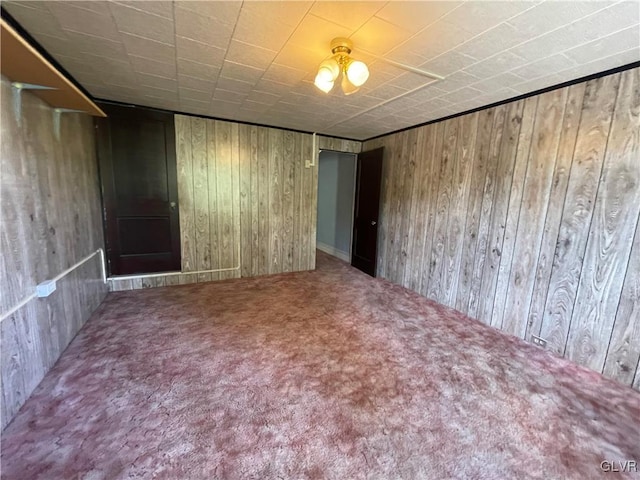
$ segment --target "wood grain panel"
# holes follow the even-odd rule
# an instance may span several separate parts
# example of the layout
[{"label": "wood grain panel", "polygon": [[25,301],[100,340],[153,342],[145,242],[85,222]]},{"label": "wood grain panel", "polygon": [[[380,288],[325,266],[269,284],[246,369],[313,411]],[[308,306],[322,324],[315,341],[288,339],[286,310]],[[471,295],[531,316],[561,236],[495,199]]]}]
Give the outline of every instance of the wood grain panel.
[{"label": "wood grain panel", "polygon": [[501,328],[504,319],[505,309],[505,301],[509,284],[510,271],[512,263],[522,198],[527,170],[532,135],[538,103],[538,97],[529,97],[525,101],[517,149],[508,207],[499,269],[495,294],[491,325],[497,328]]},{"label": "wood grain panel", "polygon": [[196,270],[196,259],[195,216],[193,186],[193,166],[191,152],[191,117],[175,115],[176,149],[176,157],[180,220],[182,271]]},{"label": "wood grain panel", "polygon": [[[548,208],[536,272],[533,294],[531,299],[525,339],[532,335],[541,336],[542,324],[545,312],[546,299],[550,289],[551,276],[558,236],[562,219],[563,209],[559,208]],[[569,88],[558,154],[549,201],[551,206],[564,204],[567,194],[567,189],[580,121],[586,84],[582,83]],[[545,335],[548,342],[551,340]]]},{"label": "wood grain panel", "polygon": [[[305,164],[312,156],[312,136],[286,130],[246,125],[191,116],[175,115],[181,233],[181,245],[184,252],[181,275],[166,275],[142,278],[135,286],[131,280],[112,278],[109,286],[113,291],[152,287],[313,269],[315,265],[317,185],[317,167],[306,168]],[[319,137],[320,146],[338,151],[358,152],[362,143],[328,137]],[[239,266],[238,270],[189,274],[204,269],[232,269]]]},{"label": "wood grain panel", "polygon": [[637,265],[637,226],[640,221],[640,101],[639,72],[636,68],[515,102],[414,129],[365,142],[363,150],[385,146],[377,274],[527,340],[536,334],[547,340],[551,350],[627,384],[640,388],[638,364],[640,356]]},{"label": "wood grain panel", "polygon": [[467,313],[475,318],[484,319],[478,315],[478,308],[483,280],[488,247],[496,181],[496,176],[498,172],[498,161],[507,109],[504,105],[496,108],[491,131],[491,138],[488,151],[487,166],[484,182],[479,224],[476,245],[475,259]]},{"label": "wood grain panel", "polygon": [[522,338],[526,330],[526,323],[522,319],[528,317],[528,309],[535,279],[535,272],[541,240],[540,232],[544,225],[558,146],[566,99],[566,88],[549,92],[540,96],[529,156],[529,165],[525,182],[515,246],[505,306],[505,313],[502,330]]},{"label": "wood grain panel", "polygon": [[583,266],[574,307],[565,355],[578,363],[599,371],[604,367],[607,351],[607,343],[599,339],[610,338],[626,272],[633,238],[640,214],[640,69],[626,71],[620,75],[620,89],[606,148],[606,158],[599,185],[585,253]]},{"label": "wood grain panel", "polygon": [[488,152],[490,147],[491,131],[495,116],[495,111],[491,109],[480,112],[478,122],[478,130],[476,134],[476,143],[474,153],[473,173],[470,186],[468,206],[466,212],[464,241],[462,247],[462,258],[458,281],[455,309],[467,312],[473,284],[473,274],[475,266],[475,253],[477,249],[477,240],[480,224],[483,189],[486,173]]},{"label": "wood grain panel", "polygon": [[[195,232],[196,270],[212,270],[211,261],[209,186],[209,176],[207,148],[207,127],[205,119],[195,118],[190,118],[191,124],[191,153],[193,169],[193,183]],[[211,281],[211,273],[202,273],[197,276],[199,282]]]},{"label": "wood grain panel", "polygon": [[554,260],[540,335],[547,340],[549,349],[560,354],[564,353],[580,277],[589,228],[591,223],[595,199],[602,168],[604,157],[619,81],[619,76],[609,76],[589,83],[586,87],[582,108],[582,114],[578,130],[559,232],[554,255]]},{"label": "wood grain panel", "polygon": [[[208,189],[207,195],[208,199],[209,233],[208,247],[210,254],[210,268],[213,270],[223,268],[220,246],[220,212],[218,198],[218,192],[217,179],[218,175],[217,164],[217,150],[216,122],[212,122],[206,121],[207,143],[207,170],[208,178],[212,179],[207,183]],[[220,279],[220,272],[208,273],[210,280],[216,280]],[[197,275],[191,275],[187,277],[193,281],[198,281]],[[195,203],[195,198],[188,198],[188,203]],[[196,269],[187,269],[183,268],[182,272],[195,271]],[[196,244],[194,248],[197,250],[203,247]],[[179,198],[182,203],[182,197]],[[192,117],[188,117],[190,121]],[[180,178],[178,182],[180,185]],[[182,216],[182,209],[180,212]]]},{"label": "wood grain panel", "polygon": [[445,296],[441,302],[449,306],[455,307],[456,298],[460,272],[460,266],[462,258],[462,248],[464,240],[466,211],[472,174],[477,130],[478,114],[472,114],[460,118],[459,133],[456,149],[451,198],[447,234],[448,241],[445,253],[447,276],[447,284],[445,288]]},{"label": "wood grain panel", "polygon": [[502,142],[498,152],[494,153],[493,157],[497,165],[494,194],[489,225],[486,253],[483,275],[478,298],[477,317],[485,323],[491,324],[493,313],[494,299],[498,278],[510,196],[517,150],[517,143],[519,136],[524,105],[524,102],[516,102],[509,105],[505,121]]},{"label": "wood grain panel", "polygon": [[451,206],[451,194],[453,179],[453,172],[454,158],[458,133],[458,118],[444,122],[441,152],[435,160],[439,167],[438,177],[439,185],[436,203],[436,211],[433,235],[433,243],[431,251],[431,259],[429,271],[429,289],[426,296],[442,302],[445,295],[444,287],[447,283],[447,271],[445,263],[445,252],[448,241],[447,233],[448,213]]},{"label": "wood grain panel", "polygon": [[625,384],[632,384],[635,368],[640,359],[640,220],[637,225],[632,249],[618,308],[604,368],[604,374],[609,377],[614,378]]},{"label": "wood grain panel", "polygon": [[[100,198],[92,119],[86,115],[66,114],[61,117],[60,138],[55,137],[52,110],[41,100],[27,92],[22,92],[22,108],[20,122],[14,115],[11,85],[3,78],[0,99],[2,112],[0,155],[1,182],[0,195],[0,247],[2,252],[0,274],[0,312],[5,312],[33,292],[38,283],[53,278],[103,245]],[[2,322],[0,351],[2,388],[1,409],[1,428],[6,426],[105,296],[108,287],[102,284],[99,258],[95,258],[58,282],[56,291],[45,299],[34,299]]]}]

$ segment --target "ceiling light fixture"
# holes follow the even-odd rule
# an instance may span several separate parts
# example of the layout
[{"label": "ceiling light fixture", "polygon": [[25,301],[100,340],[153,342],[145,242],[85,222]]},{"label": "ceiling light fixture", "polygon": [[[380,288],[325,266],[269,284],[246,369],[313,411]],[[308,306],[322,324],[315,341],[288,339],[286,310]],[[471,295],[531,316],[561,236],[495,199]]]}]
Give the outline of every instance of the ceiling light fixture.
[{"label": "ceiling light fixture", "polygon": [[316,87],[326,93],[330,92],[341,73],[342,75],[341,87],[344,94],[349,95],[358,91],[360,87],[366,82],[369,76],[369,71],[367,66],[364,62],[352,59],[350,56],[353,46],[352,42],[346,38],[338,37],[331,41],[331,49],[333,56],[320,64],[314,83]]}]

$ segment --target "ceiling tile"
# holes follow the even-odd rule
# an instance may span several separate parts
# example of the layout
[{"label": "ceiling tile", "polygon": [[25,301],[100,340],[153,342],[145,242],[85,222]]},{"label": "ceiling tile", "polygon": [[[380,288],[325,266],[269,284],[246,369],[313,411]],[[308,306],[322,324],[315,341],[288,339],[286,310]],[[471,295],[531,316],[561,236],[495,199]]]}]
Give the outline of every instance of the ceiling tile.
[{"label": "ceiling tile", "polygon": [[234,39],[250,44],[257,45],[267,49],[279,51],[289,38],[297,25],[289,25],[282,22],[277,18],[270,20],[266,19],[258,12],[242,7],[234,32]]},{"label": "ceiling tile", "polygon": [[252,92],[254,87],[254,83],[241,81],[241,80],[227,78],[220,75],[216,84],[216,88],[242,93],[247,95]]},{"label": "ceiling tile", "polygon": [[220,67],[201,63],[179,58],[177,60],[178,74],[190,77],[194,77],[208,79],[217,80],[218,75],[220,72]]},{"label": "ceiling tile", "polygon": [[357,30],[379,10],[385,5],[385,2],[366,1],[356,2],[349,2],[347,7],[344,2],[336,1],[324,1],[320,2],[315,2],[310,12],[315,15],[331,22],[353,30]]},{"label": "ceiling tile", "polygon": [[119,41],[119,34],[114,21],[110,15],[103,15],[84,9],[74,7],[72,3],[51,2],[48,6],[53,16],[58,22],[63,30],[88,34],[114,41]]},{"label": "ceiling tile", "polygon": [[586,63],[595,58],[600,58],[605,57],[634,48],[640,48],[640,25],[636,25],[631,27],[587,43],[575,48],[565,51],[564,55],[577,63]]},{"label": "ceiling tile", "polygon": [[[155,15],[173,20],[173,2],[150,0],[139,1],[141,0],[124,1],[118,0],[116,3],[138,10],[142,12]],[[92,1],[87,3],[96,4],[101,2]]]},{"label": "ceiling tile", "polygon": [[366,50],[378,55],[383,55],[394,48],[399,44],[411,37],[411,32],[377,17],[373,17],[360,28],[350,37],[354,44],[354,48]]},{"label": "ceiling tile", "polygon": [[446,14],[458,7],[463,2],[449,1],[435,1],[413,2],[409,9],[406,3],[391,1],[376,13],[376,16],[388,22],[414,33],[433,23]]},{"label": "ceiling tile", "polygon": [[225,59],[229,61],[246,65],[261,69],[265,69],[271,64],[277,53],[278,52],[254,45],[245,43],[237,40],[232,40],[229,45]]},{"label": "ceiling tile", "polygon": [[216,19],[199,15],[197,12],[180,8],[178,3],[174,11],[175,19],[174,27],[176,36],[187,38],[202,43],[221,48],[226,50],[230,41],[233,30],[233,26],[222,22]]},{"label": "ceiling tile", "polygon": [[134,8],[129,7],[122,4],[110,3],[109,8],[115,20],[117,27],[120,32],[132,34],[167,44],[173,44],[174,40],[174,28],[172,20],[162,17]]},{"label": "ceiling tile", "polygon": [[67,47],[67,51],[80,53],[85,52],[96,55],[118,59],[122,60],[126,58],[127,52],[122,41],[113,41],[101,37],[97,37],[92,35],[74,32],[67,32],[67,39],[69,43]]},{"label": "ceiling tile", "polygon": [[181,0],[177,3],[173,3],[177,8],[194,12],[201,16],[212,18],[222,23],[230,25],[235,25],[243,2],[239,1],[221,1]]},{"label": "ceiling tile", "polygon": [[[323,53],[328,56],[331,54],[330,45],[332,39],[338,37],[347,37],[351,32],[351,30],[311,14],[304,18],[288,40],[289,44],[305,48],[317,53]],[[354,45],[357,51],[358,45]]]},{"label": "ceiling tile", "polygon": [[611,5],[611,1],[550,1],[544,2],[508,20],[510,25],[523,34],[530,34],[534,36],[538,36],[564,26]]},{"label": "ceiling tile", "polygon": [[487,78],[495,75],[501,73],[518,68],[526,64],[527,60],[511,52],[506,51],[480,62],[478,62],[464,69],[464,71],[480,78]]},{"label": "ceiling tile", "polygon": [[236,79],[246,81],[254,84],[261,78],[264,73],[264,70],[249,66],[227,61],[224,62],[221,72],[221,76],[231,79]]},{"label": "ceiling tile", "polygon": [[170,78],[142,73],[137,73],[137,78],[140,86],[144,87],[148,87],[159,88],[165,90],[177,91],[178,86],[178,81],[174,78]]},{"label": "ceiling tile", "polygon": [[477,61],[473,58],[455,51],[451,51],[446,54],[437,57],[418,66],[420,68],[430,72],[444,76],[446,76],[471,65]]},{"label": "ceiling tile", "polygon": [[226,53],[226,50],[212,45],[199,42],[186,37],[176,36],[176,48],[177,58],[209,65],[219,65],[222,63]]},{"label": "ceiling tile", "polygon": [[501,45],[505,48],[510,48],[529,40],[535,36],[526,31],[520,30],[508,24],[502,24],[494,28],[477,36],[456,48],[457,52],[474,58],[478,60],[482,60],[496,54],[496,45]]},{"label": "ceiling tile", "polygon": [[122,33],[121,38],[127,53],[133,55],[144,56],[158,60],[165,61],[176,58],[176,51],[173,42],[170,44],[159,42],[146,38],[130,34]]},{"label": "ceiling tile", "polygon": [[133,55],[129,55],[130,62],[136,72],[146,74],[159,76],[167,78],[177,78],[177,71],[175,62],[166,63],[153,60],[146,57],[142,57]]},{"label": "ceiling tile", "polygon": [[218,76],[216,74],[216,78],[201,78],[189,76],[182,74],[179,70],[178,79],[178,83],[180,87],[188,88],[201,91],[208,91],[212,92],[215,87]]},{"label": "ceiling tile", "polygon": [[535,6],[537,2],[525,1],[521,0],[517,1],[489,1],[485,0],[480,2],[469,1],[444,16],[445,21],[469,32],[476,35],[496,26],[502,22],[511,18]]},{"label": "ceiling tile", "polygon": [[402,47],[418,54],[428,60],[433,59],[442,54],[457,47],[473,36],[466,31],[460,28],[441,20],[430,26],[407,41]]},{"label": "ceiling tile", "polygon": [[203,91],[181,88],[177,90],[181,100],[192,100],[204,102],[209,102],[212,97],[212,92],[203,92]]},{"label": "ceiling tile", "polygon": [[269,80],[289,85],[294,85],[300,81],[306,74],[306,71],[277,64],[272,64],[264,73],[262,79]]},{"label": "ceiling tile", "polygon": [[576,64],[561,53],[551,56],[513,70],[513,73],[523,78],[532,79],[543,76],[552,71],[559,71]]}]

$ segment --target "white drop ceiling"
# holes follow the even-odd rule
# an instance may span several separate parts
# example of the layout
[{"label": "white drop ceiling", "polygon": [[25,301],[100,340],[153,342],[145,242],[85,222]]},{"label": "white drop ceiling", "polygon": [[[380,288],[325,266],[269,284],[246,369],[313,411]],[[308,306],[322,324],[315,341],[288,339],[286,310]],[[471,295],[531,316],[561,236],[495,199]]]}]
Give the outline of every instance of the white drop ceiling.
[{"label": "white drop ceiling", "polygon": [[[2,6],[94,97],[176,111],[301,130],[356,139],[364,139],[496,102],[640,60],[640,1],[575,1],[450,1],[392,2],[188,1],[5,1]],[[368,62],[371,74],[369,80],[357,93],[345,97],[337,87],[328,96],[314,87],[313,80],[319,63],[330,55],[329,42],[336,36],[348,36],[354,43],[353,57]],[[434,84],[427,78],[395,67],[362,51],[427,70],[446,77]]]}]

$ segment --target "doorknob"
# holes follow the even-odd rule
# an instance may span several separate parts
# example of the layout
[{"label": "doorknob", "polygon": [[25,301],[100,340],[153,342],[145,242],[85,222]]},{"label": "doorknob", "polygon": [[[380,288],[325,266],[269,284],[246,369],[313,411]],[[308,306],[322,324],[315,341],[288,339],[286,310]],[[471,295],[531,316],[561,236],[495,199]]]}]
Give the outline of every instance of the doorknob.
[{"label": "doorknob", "polygon": [[371,221],[371,225],[374,226],[378,223],[375,221]]},{"label": "doorknob", "polygon": [[170,202],[170,208],[172,211],[175,210],[176,206],[176,202],[172,202],[174,201]]}]

